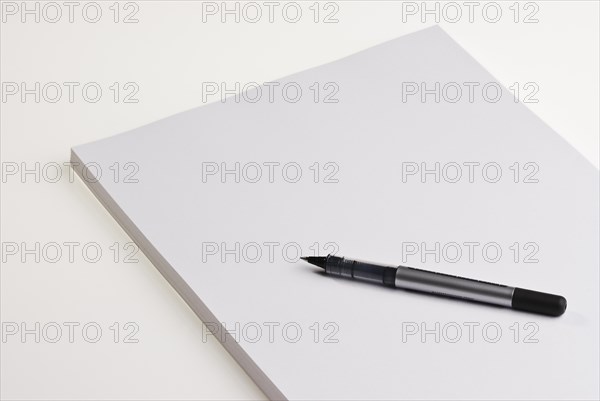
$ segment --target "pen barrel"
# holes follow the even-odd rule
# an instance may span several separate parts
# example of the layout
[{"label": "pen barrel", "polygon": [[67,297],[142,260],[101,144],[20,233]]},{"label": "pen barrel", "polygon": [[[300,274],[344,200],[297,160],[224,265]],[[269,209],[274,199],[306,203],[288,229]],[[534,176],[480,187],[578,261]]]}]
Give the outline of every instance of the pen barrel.
[{"label": "pen barrel", "polygon": [[491,304],[507,307],[512,307],[512,299],[515,288],[503,285],[439,273],[412,268],[403,266],[399,266],[396,271],[395,282],[395,287],[406,289],[464,299]]}]

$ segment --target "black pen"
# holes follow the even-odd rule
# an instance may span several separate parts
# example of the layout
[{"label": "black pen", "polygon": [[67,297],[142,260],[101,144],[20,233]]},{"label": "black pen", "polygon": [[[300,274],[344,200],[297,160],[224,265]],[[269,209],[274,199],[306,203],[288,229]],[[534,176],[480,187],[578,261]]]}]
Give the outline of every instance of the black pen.
[{"label": "black pen", "polygon": [[460,277],[402,266],[391,266],[381,265],[338,257],[333,255],[326,256],[302,257],[301,259],[324,269],[327,274],[370,281],[392,287],[407,289],[501,306],[523,311],[552,316],[560,316],[566,311],[567,300],[561,296]]}]

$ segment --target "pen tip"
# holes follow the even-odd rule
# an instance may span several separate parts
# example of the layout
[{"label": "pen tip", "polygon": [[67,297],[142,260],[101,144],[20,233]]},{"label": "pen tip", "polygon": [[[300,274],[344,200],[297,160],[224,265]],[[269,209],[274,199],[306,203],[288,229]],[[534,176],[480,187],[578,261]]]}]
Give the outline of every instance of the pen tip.
[{"label": "pen tip", "polygon": [[311,264],[318,266],[324,269],[325,269],[326,265],[327,257],[314,256],[310,256],[308,257],[301,257],[301,259],[306,261]]}]

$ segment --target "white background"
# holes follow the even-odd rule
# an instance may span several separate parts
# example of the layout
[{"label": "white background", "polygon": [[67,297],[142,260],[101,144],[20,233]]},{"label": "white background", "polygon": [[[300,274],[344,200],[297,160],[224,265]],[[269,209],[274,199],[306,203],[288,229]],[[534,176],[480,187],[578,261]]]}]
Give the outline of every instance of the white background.
[{"label": "white background", "polygon": [[[203,15],[203,3],[146,1],[119,4],[118,24],[114,22],[113,1],[99,2],[102,13],[99,23],[86,22],[81,12],[86,2],[79,2],[69,23],[68,8],[58,1],[63,17],[56,23],[46,22],[43,13],[45,3],[40,2],[40,23],[30,14],[21,22],[21,12],[10,16],[11,3],[20,9],[22,2],[2,2],[1,49],[1,79],[3,86],[1,109],[1,153],[3,174],[14,165],[33,170],[38,162],[41,175],[3,175],[1,201],[3,258],[1,272],[1,318],[3,325],[0,386],[2,399],[260,399],[265,397],[214,338],[203,340],[204,326],[141,253],[136,255],[138,263],[124,263],[126,235],[78,179],[70,179],[67,167],[62,168],[62,178],[55,182],[53,165],[69,161],[69,147],[122,132],[203,104],[202,82],[226,82],[231,89],[236,83],[265,82],[357,52],[368,47],[434,24],[435,15],[402,14],[414,5],[421,8],[423,3],[347,1],[319,4],[319,22],[314,23],[314,2],[299,2],[303,15],[298,23],[287,22],[282,15],[283,1],[275,8],[273,24],[268,21],[268,8],[261,1],[262,20],[251,24],[242,17],[238,24],[231,14],[224,24],[218,15]],[[572,1],[512,2],[497,2],[503,14],[498,23],[487,22],[481,10],[488,2],[478,2],[471,22],[464,2],[456,2],[463,14],[458,23],[443,19],[455,17],[455,10],[440,2],[440,25],[505,86],[520,85],[523,99],[524,84],[532,81],[539,90],[527,105],[589,160],[598,167],[599,121],[599,7],[597,1]],[[7,95],[5,90],[11,81],[33,89],[35,82],[79,82],[71,103],[65,85],[61,99],[52,104],[42,97],[37,104],[33,96]],[[5,247],[12,242],[32,249],[36,244],[61,243],[62,259],[52,264],[53,253],[36,261],[34,255],[9,255]],[[37,322],[43,327],[54,321],[63,328],[63,336],[56,344],[49,341],[55,332],[42,333],[38,344],[34,334],[7,336],[7,328],[24,323],[32,330]],[[104,90],[99,101],[93,104],[82,97],[81,86],[94,81]],[[81,335],[81,326],[91,322],[102,327],[100,341],[91,344]],[[85,243],[98,244],[103,254],[95,264],[84,259],[81,249]],[[137,84],[136,103],[123,103],[127,82]],[[70,262],[64,242],[76,242],[74,261]],[[121,99],[115,104],[110,87],[119,81]],[[71,344],[65,322],[78,322]],[[132,327],[137,327],[136,343],[124,342]],[[115,264],[110,246],[115,243],[122,249]],[[123,23],[124,17],[134,10],[137,23]],[[324,17],[335,10],[336,23],[323,23]],[[523,19],[534,11],[538,22],[524,23]],[[55,17],[55,9],[46,8],[48,20]],[[115,344],[115,321],[121,330]],[[494,9],[488,8],[488,19],[495,17]],[[88,8],[88,17],[94,18],[94,9]],[[26,2],[31,10],[37,2]],[[515,9],[521,10],[515,23]]]}]

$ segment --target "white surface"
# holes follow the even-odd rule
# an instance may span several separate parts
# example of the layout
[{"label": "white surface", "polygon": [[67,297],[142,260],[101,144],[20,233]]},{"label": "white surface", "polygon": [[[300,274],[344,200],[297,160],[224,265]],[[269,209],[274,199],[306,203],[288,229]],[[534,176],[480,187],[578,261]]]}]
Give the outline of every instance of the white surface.
[{"label": "white surface", "polygon": [[[329,61],[422,27],[419,23],[403,24],[390,3],[341,3],[340,23],[332,25],[299,24],[200,24],[199,4],[187,2],[175,6],[157,2],[140,3],[140,23],[134,26],[74,24],[2,24],[2,81],[99,81],[106,87],[115,81],[137,81],[140,87],[139,104],[86,103],[81,101],[51,105],[13,102],[2,103],[2,161],[35,162],[68,161],[68,150],[72,145],[108,136],[201,104],[201,81],[265,81]],[[206,344],[196,341],[202,334],[201,324],[141,254],[139,264],[114,264],[108,257],[93,265],[80,259],[75,263],[21,263],[13,258],[2,266],[2,322],[99,321],[105,330],[113,322],[136,321],[140,328],[138,344],[86,343],[64,344],[2,343],[2,397],[7,398],[256,398],[262,395],[213,338]],[[539,25],[446,23],[441,25],[502,82],[540,81],[540,103],[527,105],[597,165],[598,151],[598,5],[594,2],[578,3],[542,2]],[[128,239],[79,181],[55,184],[10,181],[2,184],[2,241],[32,242],[96,241],[105,248],[114,242],[126,243]],[[167,381],[162,377],[167,366],[173,374]]]}]

